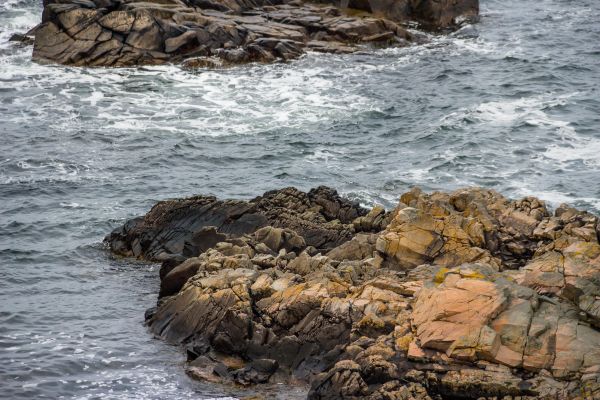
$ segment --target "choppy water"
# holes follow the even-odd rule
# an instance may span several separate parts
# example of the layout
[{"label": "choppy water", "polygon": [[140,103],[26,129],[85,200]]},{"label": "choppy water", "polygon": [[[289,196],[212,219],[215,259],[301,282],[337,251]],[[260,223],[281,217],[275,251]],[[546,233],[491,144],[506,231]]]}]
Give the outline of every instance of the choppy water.
[{"label": "choppy water", "polygon": [[381,202],[388,205],[415,183],[427,189],[450,189],[470,185],[489,186],[511,196],[536,195],[554,204],[565,201],[596,212],[600,211],[600,7],[598,0],[540,0],[535,2],[482,0],[482,22],[447,37],[436,38],[428,45],[345,56],[311,55],[287,65],[237,67],[231,70],[190,73],[175,67],[127,69],[83,69],[36,65],[30,61],[30,49],[6,42],[11,33],[24,31],[38,23],[42,8],[36,0],[1,0],[0,13],[0,398],[205,398],[234,395],[223,388],[193,383],[182,372],[183,355],[178,350],[152,338],[143,326],[143,311],[154,303],[158,287],[157,266],[114,260],[101,246],[102,237],[126,218],[145,212],[157,199],[202,193],[249,198],[269,189],[292,185],[305,189],[325,183],[364,203]]}]

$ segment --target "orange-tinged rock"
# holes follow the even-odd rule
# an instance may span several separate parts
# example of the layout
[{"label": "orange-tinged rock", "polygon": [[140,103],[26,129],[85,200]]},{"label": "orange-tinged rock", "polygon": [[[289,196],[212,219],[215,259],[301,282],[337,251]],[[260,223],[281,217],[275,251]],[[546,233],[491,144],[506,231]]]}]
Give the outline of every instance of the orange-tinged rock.
[{"label": "orange-tinged rock", "polygon": [[[512,202],[492,191],[473,189],[448,193],[427,195],[415,190],[404,196],[385,231],[355,240],[379,238],[374,259],[354,245],[339,246],[326,257],[311,247],[297,253],[282,245],[284,228],[264,228],[260,233],[221,242],[193,261],[199,263],[196,275],[188,279],[178,294],[162,299],[157,311],[151,315],[149,323],[153,331],[171,341],[185,343],[190,353],[201,356],[207,350],[212,360],[222,361],[215,371],[223,373],[223,365],[238,382],[264,382],[278,369],[278,380],[290,371],[301,379],[317,375],[310,398],[367,398],[374,400],[412,395],[400,389],[408,382],[422,383],[424,392],[434,396],[469,398],[594,398],[600,396],[600,295],[599,291],[600,247],[593,235],[583,234],[594,228],[598,220],[575,210],[557,210],[557,216],[550,218],[542,203],[532,198]],[[338,216],[337,206],[325,202],[318,204]],[[304,243],[291,232],[287,235],[304,249]],[[303,209],[304,214],[315,213],[316,206]],[[213,370],[208,367],[196,373],[198,377]],[[585,392],[579,391],[579,383],[585,383]]]},{"label": "orange-tinged rock", "polygon": [[422,361],[427,359],[426,354],[424,350],[413,341],[409,344],[408,348],[408,352],[407,355],[409,359],[417,361]]},{"label": "orange-tinged rock", "polygon": [[[419,292],[413,308],[412,319],[413,324],[416,328],[416,335],[423,347],[445,351],[458,348],[463,349],[462,353],[466,352],[466,348],[473,348],[473,354],[467,357],[474,357],[479,341],[482,330],[505,307],[507,300],[505,296],[493,283],[482,280],[460,278],[460,274],[451,273],[442,284],[435,286],[430,285],[422,288]],[[492,349],[496,344],[485,344]],[[483,352],[492,353],[494,350],[486,350]]]},{"label": "orange-tinged rock", "polygon": [[505,346],[500,345],[496,353],[493,358],[494,361],[511,367],[520,367],[523,362],[523,354],[515,351]]}]

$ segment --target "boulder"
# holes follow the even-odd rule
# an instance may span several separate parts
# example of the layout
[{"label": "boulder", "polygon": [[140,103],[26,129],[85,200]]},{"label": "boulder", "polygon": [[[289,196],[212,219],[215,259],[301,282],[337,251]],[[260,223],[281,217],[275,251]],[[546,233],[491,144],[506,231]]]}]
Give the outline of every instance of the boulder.
[{"label": "boulder", "polygon": [[534,234],[535,229],[549,217],[548,211],[543,203],[536,199],[527,198],[520,201],[510,201],[494,191],[474,188],[465,190],[459,190],[450,194],[442,193],[424,194],[417,189],[403,195],[390,223],[381,234],[377,242],[377,249],[392,266],[401,269],[410,269],[422,263],[431,263],[447,267],[452,267],[471,262],[486,262],[500,269],[515,269],[531,258],[539,245],[539,240]]},{"label": "boulder", "polygon": [[369,258],[373,256],[375,252],[375,246],[377,241],[378,235],[374,234],[356,234],[350,241],[346,242],[327,253],[327,256],[332,259],[341,261],[348,260],[361,260]]},{"label": "boulder", "polygon": [[29,46],[34,44],[34,40],[33,37],[28,34],[13,33],[9,38],[9,42],[13,42],[18,43],[23,46]]}]

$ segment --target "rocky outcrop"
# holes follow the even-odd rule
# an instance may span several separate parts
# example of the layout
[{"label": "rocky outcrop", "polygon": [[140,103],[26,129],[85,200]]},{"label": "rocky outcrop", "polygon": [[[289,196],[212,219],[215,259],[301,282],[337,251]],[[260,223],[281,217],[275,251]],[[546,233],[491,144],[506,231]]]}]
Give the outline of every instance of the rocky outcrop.
[{"label": "rocky outcrop", "polygon": [[[357,204],[341,198],[336,191],[326,187],[320,187],[305,193],[293,188],[267,192],[261,196],[249,201],[227,200],[218,200],[213,196],[198,196],[180,200],[171,200],[159,202],[145,216],[131,220],[106,237],[111,249],[116,254],[154,261],[175,260],[198,255],[226,238],[234,238],[254,232],[263,227],[286,228],[300,235],[307,246],[320,251],[328,251],[351,239],[356,231],[353,222],[356,218],[367,214],[367,210]],[[290,251],[296,244],[290,243],[289,231],[271,230],[264,240],[271,249],[282,245]],[[263,253],[267,250],[264,246],[256,250]]]},{"label": "rocky outcrop", "polygon": [[451,194],[441,193],[425,195],[416,189],[401,196],[401,202],[390,225],[377,243],[377,248],[384,257],[395,266],[401,268],[412,268],[423,263],[431,263],[448,267],[457,266],[465,262],[484,261],[503,269],[514,269],[529,259],[539,246],[539,240],[545,241],[549,239],[535,237],[534,231],[540,223],[549,217],[548,211],[542,202],[533,198],[526,198],[520,201],[509,201],[494,191],[483,191],[476,189],[460,191]]},{"label": "rocky outcrop", "polygon": [[[35,29],[34,60],[80,66],[126,66],[146,64],[181,63],[188,68],[221,66],[249,62],[267,62],[296,58],[308,50],[337,53],[353,52],[367,44],[405,45],[415,38],[400,25],[414,19],[429,28],[447,28],[478,15],[478,0],[435,1],[431,0],[391,1],[372,0],[367,2],[319,4],[304,3],[298,0],[145,0],[44,0],[43,22]],[[356,8],[364,12],[348,12],[340,6]]]},{"label": "rocky outcrop", "polygon": [[370,212],[340,198],[334,190],[322,187],[305,193],[290,188],[268,193],[251,201],[219,201],[209,196],[159,203],[144,217],[131,221],[106,238],[118,253],[163,261],[161,297],[156,308],[147,312],[148,326],[158,337],[187,348],[189,375],[197,379],[246,385],[273,382],[307,382],[310,399],[440,399],[444,398],[563,399],[590,399],[600,397],[600,338],[599,315],[600,250],[598,217],[563,205],[551,213],[542,201],[532,198],[509,200],[494,191],[474,188],[448,193],[426,194],[417,189],[405,193],[392,213],[375,206]]}]

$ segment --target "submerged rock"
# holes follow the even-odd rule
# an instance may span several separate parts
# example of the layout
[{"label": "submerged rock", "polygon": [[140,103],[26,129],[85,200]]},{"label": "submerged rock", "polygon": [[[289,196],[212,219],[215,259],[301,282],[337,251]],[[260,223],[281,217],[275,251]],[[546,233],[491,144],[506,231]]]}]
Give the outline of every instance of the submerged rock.
[{"label": "submerged rock", "polygon": [[9,39],[9,42],[14,42],[18,43],[23,46],[28,46],[33,45],[34,41],[34,40],[33,36],[29,34],[29,32],[25,34],[16,33],[12,34]]},{"label": "submerged rock", "polygon": [[[182,62],[186,68],[217,67],[250,62],[270,62],[297,58],[307,50],[337,53],[355,52],[362,45],[370,43],[383,43],[402,46],[412,41],[413,37],[400,24],[415,20],[428,28],[436,29],[452,27],[467,19],[475,18],[478,13],[478,0],[435,1],[431,0],[410,1],[324,2],[329,4],[314,4],[301,1],[271,0],[248,1],[244,0],[147,0],[142,2],[127,0],[45,0],[42,22],[35,30],[33,59],[39,62],[52,62],[80,66],[125,66]],[[364,12],[348,12],[347,7],[359,9]]]},{"label": "submerged rock", "polygon": [[159,306],[147,315],[150,329],[165,340],[185,346],[189,355],[188,375],[202,380],[243,384],[305,382],[310,385],[309,399],[434,399],[449,398],[560,399],[584,399],[600,397],[600,302],[600,252],[598,217],[562,205],[552,214],[539,199],[508,200],[494,191],[474,188],[447,193],[426,194],[417,189],[404,194],[392,213],[376,207],[369,211],[339,197],[335,191],[322,187],[306,193],[290,188],[271,192],[250,201],[223,201],[204,196],[158,203],[145,217],[132,220],[106,238],[113,250],[119,254],[155,260],[164,259]]}]

